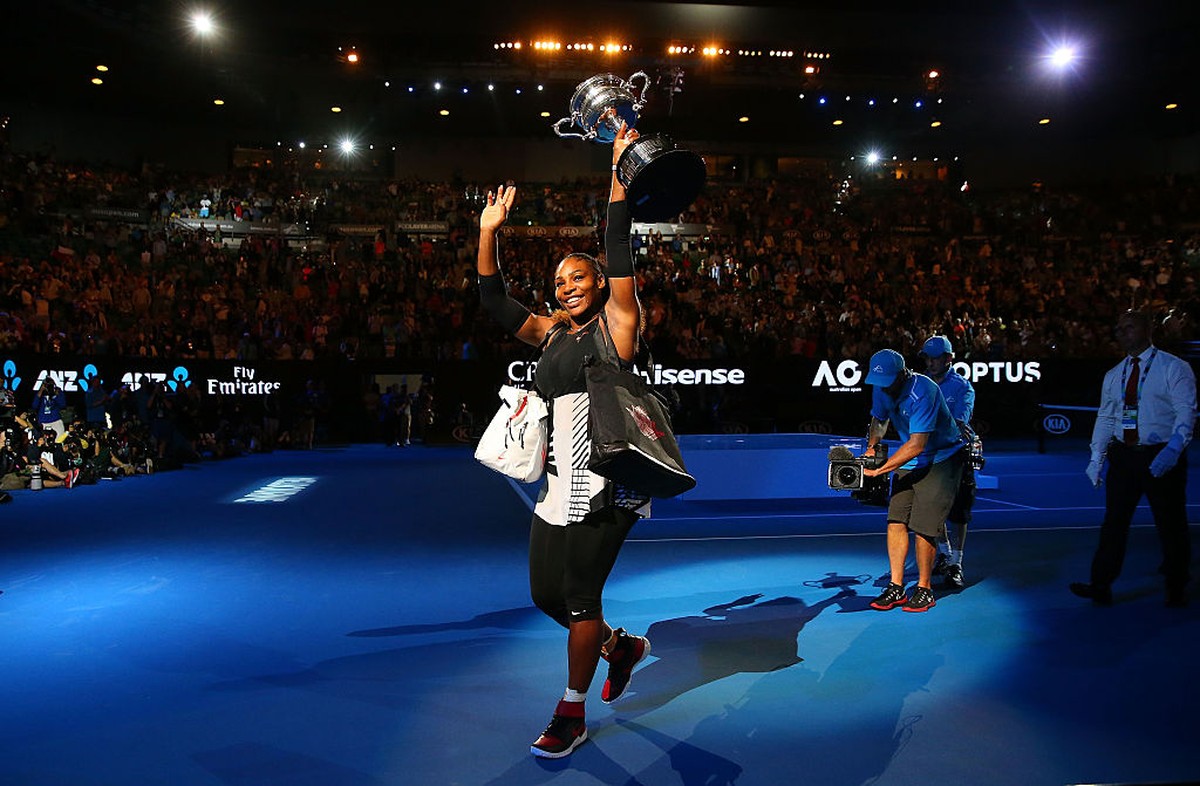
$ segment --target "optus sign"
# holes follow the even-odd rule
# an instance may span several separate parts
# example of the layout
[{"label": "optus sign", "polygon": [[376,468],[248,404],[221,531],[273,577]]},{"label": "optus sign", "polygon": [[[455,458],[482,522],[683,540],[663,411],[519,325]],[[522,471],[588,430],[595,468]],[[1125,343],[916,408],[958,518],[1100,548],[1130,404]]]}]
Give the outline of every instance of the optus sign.
[{"label": "optus sign", "polygon": [[[981,382],[1014,383],[1032,383],[1041,379],[1040,361],[975,361],[975,362],[954,362],[953,367],[957,373],[973,383]],[[830,361],[822,361],[811,383],[811,387],[823,387],[832,392],[861,392],[865,375],[859,363],[853,360],[843,360],[835,365]]]}]

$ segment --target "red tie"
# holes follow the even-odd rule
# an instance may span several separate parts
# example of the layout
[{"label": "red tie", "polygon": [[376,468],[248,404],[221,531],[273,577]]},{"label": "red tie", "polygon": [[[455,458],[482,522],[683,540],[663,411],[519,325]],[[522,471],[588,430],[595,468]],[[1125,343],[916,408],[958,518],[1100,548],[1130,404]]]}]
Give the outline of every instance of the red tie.
[{"label": "red tie", "polygon": [[[1125,389],[1124,400],[1125,409],[1136,409],[1138,405],[1138,384],[1140,375],[1139,364],[1139,358],[1135,356],[1131,360],[1131,368]],[[1125,445],[1136,446],[1138,442],[1138,430],[1135,424],[1132,428],[1125,428],[1123,435]]]}]

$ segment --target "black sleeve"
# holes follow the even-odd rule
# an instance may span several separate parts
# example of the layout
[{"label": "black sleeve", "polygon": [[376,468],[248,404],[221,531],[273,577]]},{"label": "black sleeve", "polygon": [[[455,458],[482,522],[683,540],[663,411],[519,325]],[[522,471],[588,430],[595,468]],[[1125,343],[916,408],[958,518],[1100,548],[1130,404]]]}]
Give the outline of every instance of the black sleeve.
[{"label": "black sleeve", "polygon": [[608,221],[605,233],[605,247],[607,259],[607,275],[614,278],[633,277],[634,269],[630,238],[632,222],[627,202],[623,200],[616,202],[610,202],[608,208]]},{"label": "black sleeve", "polygon": [[481,304],[504,329],[515,334],[530,316],[530,311],[508,295],[502,274],[497,273],[490,276],[478,276],[478,282]]}]

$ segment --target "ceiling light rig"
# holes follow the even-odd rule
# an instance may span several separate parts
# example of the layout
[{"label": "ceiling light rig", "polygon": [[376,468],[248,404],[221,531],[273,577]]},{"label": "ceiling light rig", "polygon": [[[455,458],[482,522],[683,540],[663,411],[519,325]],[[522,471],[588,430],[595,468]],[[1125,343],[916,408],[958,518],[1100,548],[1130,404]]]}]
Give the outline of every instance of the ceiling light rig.
[{"label": "ceiling light rig", "polygon": [[[783,60],[803,59],[807,63],[829,60],[833,55],[826,51],[799,50],[794,47],[782,47],[777,45],[732,47],[712,42],[705,43],[674,41],[665,45],[663,50],[668,56],[732,57],[748,59],[761,58]],[[527,50],[540,56],[568,54],[575,56],[583,55],[608,56],[649,50],[634,43],[606,40],[600,41],[588,38],[575,38],[571,40],[562,40],[547,38],[535,38],[527,41],[514,40],[494,41],[491,45],[494,52],[516,52]],[[813,65],[814,70],[820,67]]]}]

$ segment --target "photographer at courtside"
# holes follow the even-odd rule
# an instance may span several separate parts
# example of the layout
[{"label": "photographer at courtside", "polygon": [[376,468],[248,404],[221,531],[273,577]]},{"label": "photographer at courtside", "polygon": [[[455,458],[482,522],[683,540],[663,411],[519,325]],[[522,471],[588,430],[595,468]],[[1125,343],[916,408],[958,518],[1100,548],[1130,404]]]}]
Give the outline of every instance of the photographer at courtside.
[{"label": "photographer at courtside", "polygon": [[[874,609],[886,611],[900,606],[908,612],[924,612],[936,605],[931,588],[932,569],[936,550],[936,540],[956,496],[967,455],[966,446],[938,385],[931,378],[909,370],[902,355],[891,349],[883,349],[871,356],[866,382],[874,388],[866,455],[872,455],[891,424],[902,443],[879,468],[864,467],[863,475],[870,478],[896,472],[888,507],[886,540],[890,571],[890,585],[870,604]],[[910,598],[904,587],[904,566],[908,555],[910,530],[915,535],[918,582]]]}]

